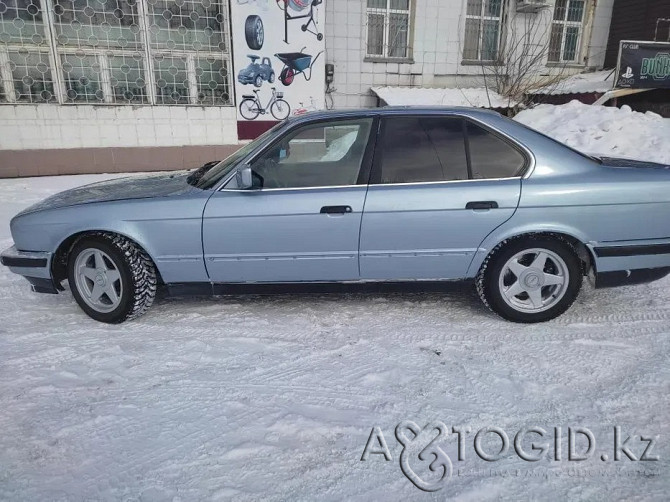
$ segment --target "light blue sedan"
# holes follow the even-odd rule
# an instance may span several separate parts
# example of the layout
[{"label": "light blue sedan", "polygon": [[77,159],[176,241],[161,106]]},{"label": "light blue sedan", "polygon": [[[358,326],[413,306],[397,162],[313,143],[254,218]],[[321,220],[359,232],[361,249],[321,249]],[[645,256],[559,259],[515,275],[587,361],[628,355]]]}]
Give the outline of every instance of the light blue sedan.
[{"label": "light blue sedan", "polygon": [[223,161],[212,163],[190,173],[159,174],[97,183],[61,193],[23,211],[10,222],[15,246],[2,253],[2,263],[29,280],[35,292],[61,292],[65,279],[82,310],[98,321],[116,323],[139,316],[153,303],[157,287],[163,284],[171,294],[220,294],[294,287],[326,290],[334,284],[341,290],[417,281],[473,280],[483,302],[505,319],[521,322],[542,322],[560,315],[575,301],[586,275],[599,287],[640,283],[658,279],[670,273],[670,166],[618,159],[589,157],[520,124],[489,111],[452,108],[385,108],[368,110],[311,113],[282,122]]}]

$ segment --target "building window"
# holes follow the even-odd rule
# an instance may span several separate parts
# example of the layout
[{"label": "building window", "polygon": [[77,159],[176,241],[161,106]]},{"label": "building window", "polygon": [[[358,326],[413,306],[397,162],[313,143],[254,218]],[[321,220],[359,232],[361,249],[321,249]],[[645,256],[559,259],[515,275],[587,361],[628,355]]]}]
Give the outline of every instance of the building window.
[{"label": "building window", "polygon": [[553,17],[548,55],[549,62],[555,62],[574,63],[578,62],[580,54],[579,48],[581,39],[583,18],[584,18],[585,0],[556,0]]},{"label": "building window", "polygon": [[[106,104],[232,105],[229,72],[228,11],[227,0],[54,0],[46,3],[42,0],[0,1],[0,102],[46,102]],[[46,5],[53,5],[52,16],[42,12]],[[54,42],[44,34],[49,32],[53,33]]]},{"label": "building window", "polygon": [[2,91],[0,102],[23,103],[55,102],[57,98],[54,89],[52,74],[52,65],[42,12],[40,0],[14,0],[10,1],[0,1],[0,76]]},{"label": "building window", "polygon": [[367,48],[366,52],[368,57],[393,58],[409,58],[410,6],[410,0],[367,0]]},{"label": "building window", "polygon": [[498,60],[502,26],[502,19],[503,9],[502,0],[467,0],[463,60],[494,62]]}]

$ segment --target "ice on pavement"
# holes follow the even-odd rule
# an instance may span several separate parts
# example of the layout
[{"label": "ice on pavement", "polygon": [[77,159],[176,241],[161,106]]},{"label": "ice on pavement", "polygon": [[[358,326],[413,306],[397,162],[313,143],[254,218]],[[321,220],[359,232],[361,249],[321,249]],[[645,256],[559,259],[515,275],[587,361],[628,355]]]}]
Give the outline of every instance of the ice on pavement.
[{"label": "ice on pavement", "polygon": [[[507,323],[486,310],[466,284],[438,293],[161,299],[141,319],[115,327],[98,323],[82,314],[70,294],[46,295],[31,293],[27,282],[0,266],[0,500],[371,500],[456,499],[465,500],[519,500],[526,493],[539,500],[668,500],[670,445],[670,279],[639,286],[595,291],[586,286],[575,305],[564,316],[540,326]],[[423,425],[440,419],[449,426],[502,427],[510,437],[523,427],[563,428],[563,461],[523,462],[511,450],[502,460],[487,463],[474,457],[473,434],[466,436],[466,461],[460,462],[451,454],[455,472],[443,490],[430,494],[418,491],[399,469],[400,446],[394,436],[394,427],[405,419]],[[100,175],[0,180],[0,247],[10,246],[9,218],[21,209],[57,191],[112,176]],[[655,462],[612,461],[614,425],[637,437],[628,444],[639,458],[645,446],[638,436],[659,436]],[[565,438],[569,426],[587,427],[597,435],[596,456],[585,462],[568,462]],[[360,460],[373,425],[381,427],[393,457],[388,463],[380,454]],[[552,118],[558,131],[572,115],[556,112]],[[417,458],[413,467],[430,474]],[[599,460],[602,452],[609,452],[609,462]]]}]

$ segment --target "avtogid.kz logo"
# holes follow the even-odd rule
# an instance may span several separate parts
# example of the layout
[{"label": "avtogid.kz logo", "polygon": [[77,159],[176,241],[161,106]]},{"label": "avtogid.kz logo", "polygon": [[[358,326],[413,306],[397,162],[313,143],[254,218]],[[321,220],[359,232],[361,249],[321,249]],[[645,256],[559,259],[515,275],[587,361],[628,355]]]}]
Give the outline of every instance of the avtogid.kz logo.
[{"label": "avtogid.kz logo", "polygon": [[[620,426],[606,429],[614,433],[608,442],[610,446],[600,449],[596,448],[596,436],[586,427],[567,427],[567,439],[561,427],[554,427],[548,431],[541,427],[523,428],[510,437],[503,428],[492,426],[473,431],[471,427],[448,427],[441,421],[432,422],[421,429],[413,420],[400,422],[395,429],[395,436],[402,449],[400,455],[400,467],[403,474],[419,489],[433,493],[445,487],[455,471],[452,460],[445,450],[451,450],[455,462],[462,466],[467,456],[467,446],[471,440],[475,458],[490,464],[501,460],[510,459],[516,464],[514,457],[530,463],[546,461],[552,464],[566,460],[570,462],[581,462],[593,459],[601,465],[614,461],[619,466],[621,461],[659,461],[659,456],[652,453],[659,436],[641,435],[625,436]],[[380,426],[373,426],[360,460],[367,461],[373,456],[392,462],[393,458]],[[654,472],[645,470],[637,473],[644,476],[659,475]],[[457,476],[469,475],[458,468]],[[564,451],[564,442],[567,447],[567,456]]]},{"label": "avtogid.kz logo", "polygon": [[641,76],[649,76],[656,80],[664,80],[670,77],[670,54],[666,53],[659,53],[653,58],[644,58],[642,61],[641,72]]}]

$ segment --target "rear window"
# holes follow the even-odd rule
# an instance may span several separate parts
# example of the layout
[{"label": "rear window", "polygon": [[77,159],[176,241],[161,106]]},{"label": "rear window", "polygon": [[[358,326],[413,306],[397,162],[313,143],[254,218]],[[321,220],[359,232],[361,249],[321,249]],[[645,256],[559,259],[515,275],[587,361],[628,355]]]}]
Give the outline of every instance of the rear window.
[{"label": "rear window", "polygon": [[421,183],[475,179],[492,179],[516,177],[521,176],[527,164],[527,159],[518,147],[487,129],[460,116],[398,116],[384,118],[382,133],[375,155],[375,166],[371,182],[384,184]]}]

